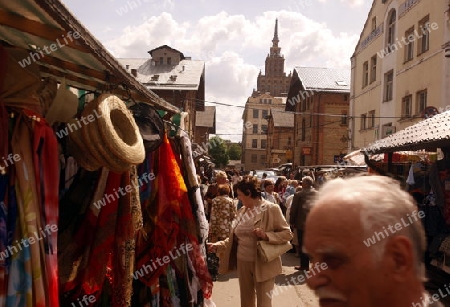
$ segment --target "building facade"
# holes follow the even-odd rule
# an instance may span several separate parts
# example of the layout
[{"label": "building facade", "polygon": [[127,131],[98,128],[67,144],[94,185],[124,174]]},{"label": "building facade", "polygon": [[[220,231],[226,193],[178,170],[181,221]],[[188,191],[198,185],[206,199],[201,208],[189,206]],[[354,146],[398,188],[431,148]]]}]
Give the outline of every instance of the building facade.
[{"label": "building facade", "polygon": [[195,138],[196,118],[196,111],[204,111],[205,89],[205,61],[193,60],[189,57],[185,57],[183,53],[166,45],[164,45],[148,51],[150,58],[134,58],[130,59],[123,58],[119,60],[124,67],[139,81],[162,98],[180,109],[184,113],[182,119],[175,119],[175,121],[181,120],[180,125],[183,129],[187,131],[191,140]]},{"label": "building facade", "polygon": [[203,111],[197,111],[196,118],[196,126],[195,133],[194,142],[198,144],[206,144],[209,140],[210,134],[216,134],[216,106],[205,106]]},{"label": "building facade", "polygon": [[433,107],[444,111],[450,100],[450,73],[449,0],[432,1],[420,0],[375,0],[372,5],[351,61],[350,129],[349,150],[362,148],[375,141],[422,120],[426,111]]},{"label": "building facade", "polygon": [[267,144],[266,155],[268,158],[268,167],[271,168],[276,167],[281,164],[292,162],[294,141],[294,114],[279,108],[271,108],[269,112],[268,119]]},{"label": "building facade", "polygon": [[294,112],[294,131],[293,164],[299,166],[322,165],[336,164],[347,152],[348,136],[348,123],[350,80],[350,71],[343,69],[317,68],[307,67],[295,67],[292,78],[286,104],[286,111]]},{"label": "building facade", "polygon": [[242,156],[242,162],[244,165],[245,170],[264,169],[270,165],[267,154],[267,143],[268,117],[270,109],[275,108],[283,110],[285,106],[285,98],[279,97],[274,97],[267,93],[253,97],[249,97],[246,103],[243,115],[243,120],[244,124],[242,145],[243,149]]},{"label": "building facade", "polygon": [[268,156],[267,149],[267,134],[268,124],[267,117],[271,108],[276,109],[284,109],[284,105],[289,87],[291,75],[286,76],[284,69],[285,58],[281,53],[281,47],[279,47],[278,28],[278,20],[276,20],[274,34],[270,51],[265,60],[265,76],[260,72],[257,78],[257,87],[247,101],[245,107],[242,118],[244,123],[243,128],[242,151],[242,161],[245,170],[260,169],[266,168],[272,164]]}]

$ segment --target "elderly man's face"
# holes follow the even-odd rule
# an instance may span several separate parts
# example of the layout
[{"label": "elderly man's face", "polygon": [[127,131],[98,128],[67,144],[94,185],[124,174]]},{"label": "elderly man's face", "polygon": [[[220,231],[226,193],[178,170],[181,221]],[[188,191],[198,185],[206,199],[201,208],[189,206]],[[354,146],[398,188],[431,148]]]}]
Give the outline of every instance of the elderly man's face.
[{"label": "elderly man's face", "polygon": [[359,208],[355,211],[343,210],[339,203],[322,207],[313,208],[306,222],[304,240],[304,249],[311,255],[313,264],[319,264],[326,263],[328,268],[307,279],[308,286],[315,291],[320,300],[320,307],[378,307],[383,306],[381,298],[389,292],[389,281],[384,278],[386,269],[383,261],[376,263],[372,255],[372,249],[365,246],[363,242],[364,236],[359,217]]}]

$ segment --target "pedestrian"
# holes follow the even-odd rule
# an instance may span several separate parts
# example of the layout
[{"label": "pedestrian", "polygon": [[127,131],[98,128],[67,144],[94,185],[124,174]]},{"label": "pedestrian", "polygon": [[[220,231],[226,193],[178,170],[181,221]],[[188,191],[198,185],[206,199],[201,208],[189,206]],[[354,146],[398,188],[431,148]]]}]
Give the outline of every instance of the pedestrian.
[{"label": "pedestrian", "polygon": [[[206,202],[207,207],[205,211],[208,222],[210,219],[212,204],[212,200],[217,196],[218,192],[218,185],[223,184],[225,184],[230,185],[227,178],[227,174],[223,171],[217,171],[215,176],[216,178],[216,183],[215,183],[209,185],[206,193],[204,199]],[[230,191],[229,196],[232,198],[231,188],[230,186]]]},{"label": "pedestrian", "polygon": [[274,184],[272,180],[270,179],[268,179],[264,181],[265,189],[265,191],[261,193],[263,199],[264,199],[278,205],[280,205],[281,201],[281,199],[278,193],[274,192]]},{"label": "pedestrian", "polygon": [[261,198],[257,177],[247,176],[237,184],[238,198],[242,201],[243,207],[239,210],[228,239],[214,243],[208,243],[208,251],[218,253],[220,260],[219,273],[224,273],[232,269],[237,269],[239,282],[241,307],[272,307],[272,298],[268,293],[273,290],[276,276],[282,273],[282,266],[280,256],[269,262],[264,262],[257,251],[257,240],[264,240],[274,244],[282,244],[292,239],[292,233],[278,205],[266,201]]},{"label": "pedestrian", "polygon": [[[290,220],[289,220],[291,227],[296,230],[297,234],[298,245],[301,247],[302,243],[304,229],[304,225],[308,214],[310,210],[313,199],[317,193],[313,186],[314,182],[310,176],[306,176],[302,178],[302,189],[300,192],[296,192],[292,201],[290,216]],[[300,270],[309,271],[309,259],[308,255],[303,252],[300,247],[299,253],[300,255],[300,266],[295,266],[295,270]]]},{"label": "pedestrian", "polygon": [[438,307],[443,305],[438,302],[439,295],[430,296],[424,289],[425,271],[422,259],[426,248],[425,235],[416,206],[408,193],[402,190],[399,184],[391,178],[380,176],[359,176],[346,179],[335,179],[325,183],[313,205],[305,225],[304,248],[313,258],[315,263],[326,263],[328,268],[307,279],[307,285],[315,292],[319,299],[320,306],[373,306]]},{"label": "pedestrian", "polygon": [[[236,215],[236,207],[232,198],[229,197],[230,189],[229,184],[218,185],[218,195],[212,201],[211,214],[209,227],[208,242],[214,243],[226,239],[231,231],[231,224]],[[215,253],[208,253],[208,265],[209,271],[214,281],[217,281],[219,259]]]}]

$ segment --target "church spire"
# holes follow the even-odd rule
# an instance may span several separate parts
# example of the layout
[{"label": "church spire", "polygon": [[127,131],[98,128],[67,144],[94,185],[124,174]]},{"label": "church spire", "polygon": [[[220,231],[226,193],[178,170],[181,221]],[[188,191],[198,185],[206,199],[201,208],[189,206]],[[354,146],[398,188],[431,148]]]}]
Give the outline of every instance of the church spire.
[{"label": "church spire", "polygon": [[272,41],[273,43],[273,47],[278,47],[279,40],[278,35],[278,20],[277,18],[275,24],[274,37]]}]

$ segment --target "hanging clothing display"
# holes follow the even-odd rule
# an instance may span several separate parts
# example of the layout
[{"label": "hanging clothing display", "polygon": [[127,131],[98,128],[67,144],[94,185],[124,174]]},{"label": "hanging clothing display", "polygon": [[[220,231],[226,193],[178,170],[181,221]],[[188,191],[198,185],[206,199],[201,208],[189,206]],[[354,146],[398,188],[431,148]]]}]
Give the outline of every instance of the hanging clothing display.
[{"label": "hanging clothing display", "polygon": [[[211,299],[213,283],[207,267],[205,246],[208,234],[208,225],[197,179],[190,141],[185,131],[170,140],[165,132],[162,120],[153,108],[138,108],[141,118],[156,120],[151,126],[145,119],[135,122],[125,103],[117,96],[107,92],[86,104],[86,108],[81,107],[78,115],[67,122],[56,121],[52,127],[45,118],[58,92],[57,80],[50,78],[42,79],[36,62],[22,68],[17,61],[27,55],[25,50],[0,48],[0,306],[20,307],[79,306],[83,299],[88,298],[90,306],[130,307],[135,306],[202,306]],[[81,116],[89,117],[91,111],[102,115],[82,125]],[[120,121],[114,122],[110,113],[120,116]],[[137,123],[145,125],[144,129],[138,129]],[[67,89],[60,84],[59,92]],[[61,114],[52,114],[53,120]]]}]

